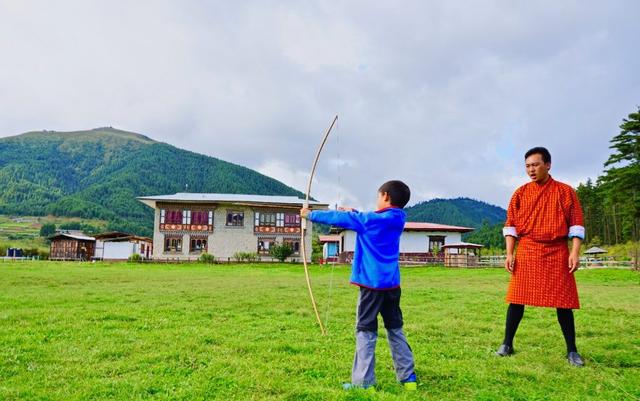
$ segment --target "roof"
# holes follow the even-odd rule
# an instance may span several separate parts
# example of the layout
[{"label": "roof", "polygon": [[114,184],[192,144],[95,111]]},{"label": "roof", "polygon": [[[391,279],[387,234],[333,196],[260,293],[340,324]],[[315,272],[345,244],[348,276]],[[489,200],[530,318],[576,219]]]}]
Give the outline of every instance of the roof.
[{"label": "roof", "polygon": [[52,240],[63,237],[68,238],[79,240],[90,241],[95,241],[95,238],[84,235],[75,234],[63,233],[58,233],[48,238]]},{"label": "roof", "polygon": [[597,247],[593,247],[591,248],[590,248],[583,253],[588,254],[594,254],[607,253],[608,251],[604,249]]},{"label": "roof", "polygon": [[[406,222],[404,228],[404,232],[459,232],[463,233],[473,231],[475,228],[468,227],[456,226],[440,224],[424,222]],[[339,227],[332,227],[330,232],[335,233],[339,233],[345,230]]]},{"label": "roof", "polygon": [[457,226],[448,225],[440,224],[425,222],[406,222],[405,224],[404,231],[438,231],[469,232],[474,230],[474,228]]},{"label": "roof", "polygon": [[123,241],[134,240],[140,240],[148,242],[154,242],[151,238],[133,235],[133,234],[126,233],[114,231],[115,232],[108,232],[95,235],[95,240],[100,240],[104,242],[110,241],[111,242]]},{"label": "roof", "polygon": [[341,238],[339,235],[319,235],[319,241],[322,242],[339,242]]},{"label": "roof", "polygon": [[484,246],[483,245],[471,243],[460,242],[458,243],[453,243],[442,246],[442,248],[460,248],[458,249],[467,248],[471,248],[476,249],[481,248]]},{"label": "roof", "polygon": [[[161,195],[136,197],[139,201],[153,208],[156,208],[156,202],[177,203],[182,203],[186,202],[193,203],[221,203],[244,204],[259,206],[262,205],[281,205],[302,207],[305,201],[295,196],[281,196],[261,195],[239,194],[200,193],[177,193],[172,195]],[[310,206],[321,207],[328,208],[328,204],[321,203],[316,201],[309,201]]]}]

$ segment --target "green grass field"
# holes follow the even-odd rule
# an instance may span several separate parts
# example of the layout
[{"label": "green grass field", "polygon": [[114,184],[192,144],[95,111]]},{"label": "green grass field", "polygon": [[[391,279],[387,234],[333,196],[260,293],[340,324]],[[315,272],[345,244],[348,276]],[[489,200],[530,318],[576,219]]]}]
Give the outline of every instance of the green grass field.
[{"label": "green grass field", "polygon": [[0,400],[417,400],[627,400],[640,398],[640,275],[629,270],[580,270],[577,275],[583,309],[576,312],[578,346],[588,365],[580,370],[567,365],[563,340],[552,309],[528,308],[515,341],[516,356],[502,359],[492,355],[502,340],[505,305],[503,300],[508,277],[502,269],[448,270],[441,268],[403,268],[403,309],[407,336],[414,350],[420,385],[417,393],[405,393],[396,382],[383,329],[378,344],[377,366],[378,388],[375,394],[341,391],[341,383],[349,380],[354,345],[353,326],[357,289],[348,285],[349,268],[312,268],[312,279],[323,317],[328,323],[329,335],[322,338],[313,318],[301,265],[155,265],[27,262],[0,264]]}]

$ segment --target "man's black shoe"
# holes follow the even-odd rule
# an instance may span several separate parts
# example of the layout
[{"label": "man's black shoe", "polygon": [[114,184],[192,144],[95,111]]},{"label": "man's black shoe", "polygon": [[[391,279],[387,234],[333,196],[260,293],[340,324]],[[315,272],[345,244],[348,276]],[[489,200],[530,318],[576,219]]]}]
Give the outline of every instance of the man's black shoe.
[{"label": "man's black shoe", "polygon": [[584,362],[581,356],[576,352],[569,352],[567,356],[568,362],[573,366],[578,367],[582,367],[584,366]]},{"label": "man's black shoe", "polygon": [[512,346],[504,344],[502,344],[496,352],[495,354],[498,356],[502,357],[509,356],[513,354],[514,354],[514,350]]}]

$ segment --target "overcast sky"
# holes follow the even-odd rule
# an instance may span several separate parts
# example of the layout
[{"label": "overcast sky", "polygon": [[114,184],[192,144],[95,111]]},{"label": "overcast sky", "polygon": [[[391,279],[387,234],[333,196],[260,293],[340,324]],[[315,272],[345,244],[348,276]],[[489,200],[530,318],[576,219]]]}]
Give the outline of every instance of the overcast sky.
[{"label": "overcast sky", "polygon": [[65,131],[107,126],[142,133],[160,141],[252,168],[304,191],[312,160],[323,133],[336,113],[340,119],[321,158],[312,192],[321,201],[368,208],[374,207],[376,189],[387,179],[402,179],[413,189],[411,204],[437,197],[471,197],[505,207],[514,188],[526,181],[522,156],[530,146],[548,146],[553,156],[552,175],[573,185],[600,174],[609,154],[608,141],[619,132],[620,121],[640,105],[639,1],[355,1],[351,2],[323,1],[24,1],[0,0],[0,137],[41,129]]}]

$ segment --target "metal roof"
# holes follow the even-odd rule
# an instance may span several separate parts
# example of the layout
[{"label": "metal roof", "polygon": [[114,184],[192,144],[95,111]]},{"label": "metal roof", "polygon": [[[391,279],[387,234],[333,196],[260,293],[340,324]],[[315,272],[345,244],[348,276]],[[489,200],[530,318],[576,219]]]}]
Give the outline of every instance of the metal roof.
[{"label": "metal roof", "polygon": [[604,249],[597,247],[593,247],[583,252],[586,254],[596,254],[607,253],[608,251]]},{"label": "metal roof", "polygon": [[465,232],[469,232],[474,230],[473,228],[432,223],[424,222],[406,222],[405,224],[404,231],[442,231]]},{"label": "metal roof", "polygon": [[[155,208],[156,202],[179,203],[185,202],[198,203],[244,203],[258,205],[283,205],[302,206],[305,200],[294,196],[280,196],[260,195],[238,194],[200,193],[177,193],[172,195],[162,195],[137,197],[137,199],[151,207]],[[308,203],[312,206],[326,207],[329,205],[315,201],[311,201]]]},{"label": "metal roof", "polygon": [[336,242],[340,241],[341,237],[340,235],[319,235],[319,242]]},{"label": "metal roof", "polygon": [[95,241],[95,238],[83,235],[72,234],[64,233],[58,233],[48,238],[52,239],[55,239],[61,237],[65,237],[80,240],[91,241]]},{"label": "metal roof", "polygon": [[461,242],[457,243],[455,243],[443,245],[442,248],[481,248],[484,246],[483,245],[471,243]]},{"label": "metal roof", "polygon": [[[424,222],[406,222],[403,231],[406,232],[412,231],[413,232],[462,232],[460,233],[470,232],[474,230],[474,228],[440,224]],[[330,232],[331,233],[340,233],[346,229],[338,227],[332,226]]]}]

